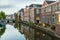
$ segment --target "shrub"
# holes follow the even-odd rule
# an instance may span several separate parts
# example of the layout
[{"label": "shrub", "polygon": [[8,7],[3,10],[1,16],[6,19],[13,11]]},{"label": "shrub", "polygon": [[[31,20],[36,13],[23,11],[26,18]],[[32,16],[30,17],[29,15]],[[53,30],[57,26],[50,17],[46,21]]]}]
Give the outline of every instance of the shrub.
[{"label": "shrub", "polygon": [[53,25],[51,25],[51,29],[54,30],[55,30],[55,26]]},{"label": "shrub", "polygon": [[34,26],[36,24],[32,22],[29,22],[29,26],[30,25]]}]

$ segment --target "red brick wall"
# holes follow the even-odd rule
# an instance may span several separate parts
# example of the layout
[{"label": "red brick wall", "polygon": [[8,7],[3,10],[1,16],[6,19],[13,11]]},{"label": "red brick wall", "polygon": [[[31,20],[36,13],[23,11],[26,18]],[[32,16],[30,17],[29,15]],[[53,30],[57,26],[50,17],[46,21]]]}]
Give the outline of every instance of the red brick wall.
[{"label": "red brick wall", "polygon": [[60,24],[56,24],[56,34],[60,36]]}]

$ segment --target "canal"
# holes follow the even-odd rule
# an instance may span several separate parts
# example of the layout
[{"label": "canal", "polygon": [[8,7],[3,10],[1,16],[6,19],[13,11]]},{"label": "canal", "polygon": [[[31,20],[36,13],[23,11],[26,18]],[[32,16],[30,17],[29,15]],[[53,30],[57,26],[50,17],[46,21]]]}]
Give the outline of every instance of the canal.
[{"label": "canal", "polygon": [[[36,26],[33,27],[25,24],[17,23],[8,23],[10,24],[6,24],[6,28],[0,29],[0,40],[60,40],[60,38],[56,37],[55,38],[55,34],[51,32],[47,31],[49,32],[47,33],[46,34],[47,30],[46,31],[45,33],[45,31],[44,29],[43,32],[41,28],[35,29],[37,28],[33,28]],[[51,34],[53,35],[50,35]]]},{"label": "canal", "polygon": [[0,32],[0,40],[25,40],[24,34],[21,34],[18,29],[13,26],[15,25],[7,24],[6,23],[6,28],[1,29]]}]

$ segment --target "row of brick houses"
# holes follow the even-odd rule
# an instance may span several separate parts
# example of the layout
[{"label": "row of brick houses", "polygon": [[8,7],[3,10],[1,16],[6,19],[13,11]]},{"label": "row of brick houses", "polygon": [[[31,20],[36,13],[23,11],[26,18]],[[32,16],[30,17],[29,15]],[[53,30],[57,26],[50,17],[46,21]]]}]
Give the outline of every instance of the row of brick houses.
[{"label": "row of brick houses", "polygon": [[[41,6],[43,5],[37,4],[32,4],[29,6],[25,6],[27,7],[22,10],[21,8],[20,13],[21,17],[23,20],[21,21],[31,22],[36,23],[37,20],[39,22],[40,21],[40,17],[41,11],[40,13],[41,9]],[[23,16],[23,17],[22,18],[22,16]]]},{"label": "row of brick houses", "polygon": [[32,22],[35,23],[40,22],[50,24],[54,24],[60,22],[60,19],[56,17],[59,17],[59,13],[58,13],[60,10],[60,2],[52,1],[45,0],[42,6],[42,4],[32,4],[28,6],[27,6],[24,8],[20,10],[19,9],[19,13],[21,16],[22,21]]},{"label": "row of brick houses", "polygon": [[[60,2],[55,2],[54,0],[52,4],[52,2],[50,3],[49,4],[47,0],[47,3],[46,0],[43,4],[42,9],[41,7],[42,11],[41,9],[42,22],[49,24],[55,24],[60,22],[60,17],[59,19],[60,15],[59,13],[60,9]],[[46,2],[46,3],[45,4],[45,2]],[[43,21],[43,19],[44,19],[44,20]]]},{"label": "row of brick houses", "polygon": [[[55,1],[51,1],[45,0],[43,4],[32,4],[28,6],[26,6],[26,7],[21,9],[19,12],[20,16],[21,16],[21,20],[24,21],[28,22],[39,23],[39,22],[51,25],[56,25],[56,29],[57,33],[59,33],[58,35],[60,35],[60,31],[59,32],[60,27],[59,25],[60,21],[60,0]],[[58,26],[59,26],[59,27],[58,27]]]}]

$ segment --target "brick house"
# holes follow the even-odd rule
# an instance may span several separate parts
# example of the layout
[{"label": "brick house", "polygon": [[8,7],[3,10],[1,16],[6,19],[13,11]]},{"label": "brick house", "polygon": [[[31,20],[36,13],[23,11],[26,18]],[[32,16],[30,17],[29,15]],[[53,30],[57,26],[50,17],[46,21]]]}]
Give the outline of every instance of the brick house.
[{"label": "brick house", "polygon": [[47,1],[45,0],[42,7],[41,8],[41,14],[42,18],[41,16],[41,22],[47,24],[51,25],[55,25],[56,32],[59,36],[60,34],[60,30],[59,32],[60,26],[60,0],[54,1]]},{"label": "brick house", "polygon": [[42,5],[40,4],[31,4],[30,7],[30,21],[34,23],[39,23],[40,19],[40,17],[41,9],[40,9]]}]

